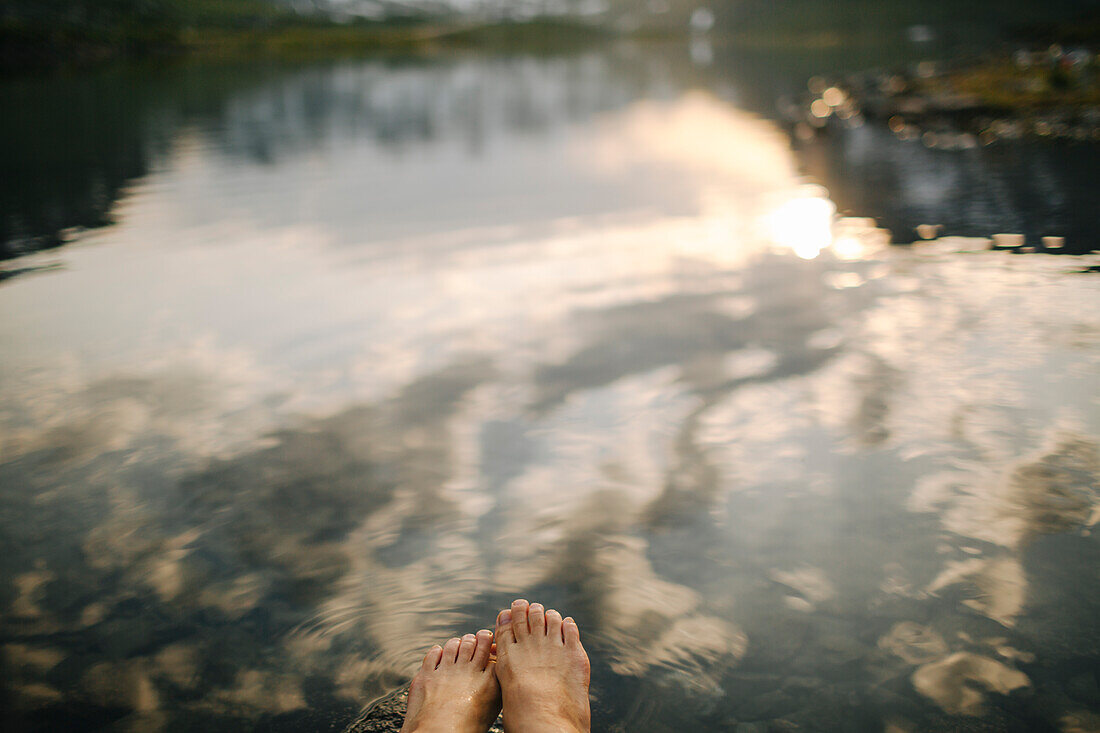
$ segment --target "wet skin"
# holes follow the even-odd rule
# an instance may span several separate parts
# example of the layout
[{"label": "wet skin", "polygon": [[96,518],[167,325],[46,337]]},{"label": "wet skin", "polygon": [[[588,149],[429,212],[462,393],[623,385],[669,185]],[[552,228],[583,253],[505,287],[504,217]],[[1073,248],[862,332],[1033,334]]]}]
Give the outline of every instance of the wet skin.
[{"label": "wet skin", "polygon": [[[448,731],[459,733],[484,733],[495,720],[503,704],[505,729],[510,733],[586,733],[591,730],[589,697],[590,663],[580,641],[579,629],[572,618],[563,619],[560,613],[520,599],[498,614],[495,636],[486,630],[449,640],[443,647],[431,647],[409,689],[407,714],[402,733]],[[494,646],[497,655],[495,661],[490,658]]]},{"label": "wet skin", "polygon": [[555,609],[547,610],[540,604],[520,599],[498,615],[496,630],[497,648],[496,674],[502,688],[505,728],[509,733],[576,732],[590,732],[591,720],[589,698],[590,662],[580,640],[579,628],[572,618],[564,619]]},{"label": "wet skin", "polygon": [[401,733],[484,733],[496,719],[501,707],[501,692],[490,659],[494,635],[486,629],[475,634],[467,634],[460,639],[452,638],[442,646],[433,646],[426,655],[421,668],[411,683],[408,695],[408,711]]}]

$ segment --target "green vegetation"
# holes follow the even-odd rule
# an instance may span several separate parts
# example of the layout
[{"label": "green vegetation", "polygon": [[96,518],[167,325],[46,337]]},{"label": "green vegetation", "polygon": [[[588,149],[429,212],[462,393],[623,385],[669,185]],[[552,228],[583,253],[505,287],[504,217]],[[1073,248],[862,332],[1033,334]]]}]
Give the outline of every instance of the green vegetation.
[{"label": "green vegetation", "polygon": [[118,58],[166,57],[194,53],[210,56],[277,55],[297,58],[384,49],[431,49],[439,46],[504,48],[538,52],[606,39],[607,33],[591,25],[562,21],[535,21],[524,23],[468,24],[450,18],[445,24],[423,16],[383,21],[358,20],[340,24],[323,15],[300,15],[287,6],[270,0],[12,0],[0,10],[0,71],[82,66]]},{"label": "green vegetation", "polygon": [[977,100],[981,105],[992,109],[1036,112],[1049,110],[1080,111],[1100,105],[1100,63],[1094,57],[1089,61],[1073,65],[1066,61],[1040,60],[1022,65],[1012,58],[997,57],[951,71],[947,74],[918,82],[915,89],[917,93],[932,98],[946,94],[956,95],[961,94]]},{"label": "green vegetation", "polygon": [[268,0],[8,0],[0,9],[0,69],[13,70],[86,65],[111,59],[177,55],[195,51],[235,53],[263,50],[275,51],[326,48],[337,49],[418,43],[435,33],[423,23],[369,23],[339,24],[322,15],[300,15],[284,5]]},{"label": "green vegetation", "polygon": [[[0,71],[85,65],[118,58],[173,56],[190,53],[222,55],[270,54],[300,56],[401,48],[470,47],[532,51],[556,50],[607,39],[618,12],[638,12],[642,0],[615,2],[602,27],[579,21],[545,20],[488,24],[415,15],[382,21],[357,20],[339,23],[322,14],[301,15],[279,0],[4,0],[0,5]],[[1082,21],[1082,0],[1002,0],[997,3],[966,3],[954,0],[710,0],[717,20],[711,36],[749,48],[828,48],[857,45],[871,47],[896,44],[908,27],[930,25],[938,36],[979,46],[1010,31],[1018,36],[1059,38],[1069,42],[1097,39],[1100,29],[1095,13]],[[686,16],[669,13],[667,20],[640,25],[635,33],[648,39],[687,33]]]},{"label": "green vegetation", "polygon": [[1076,113],[1097,108],[1100,104],[1100,56],[1095,52],[1100,45],[1100,11],[1094,10],[1077,16],[1073,22],[1059,23],[1017,24],[1011,31],[1019,47],[1014,54],[1002,53],[984,56],[926,79],[915,79],[915,93],[931,98],[946,95],[960,95],[974,99],[983,107],[1020,113],[1040,113],[1045,112]]},{"label": "green vegetation", "polygon": [[156,0],[105,0],[101,2],[50,0],[9,0],[0,11],[0,68],[40,67],[66,63],[84,64],[122,54],[133,54],[159,48],[166,48],[174,44],[178,23],[170,15],[170,3]]}]

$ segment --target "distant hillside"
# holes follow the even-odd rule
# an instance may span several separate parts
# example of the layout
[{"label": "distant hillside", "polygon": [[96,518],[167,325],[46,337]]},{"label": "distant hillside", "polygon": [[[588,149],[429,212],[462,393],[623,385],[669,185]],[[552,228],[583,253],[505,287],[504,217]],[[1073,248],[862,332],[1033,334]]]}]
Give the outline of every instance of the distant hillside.
[{"label": "distant hillside", "polygon": [[290,16],[290,10],[285,6],[263,0],[5,0],[0,7],[0,68],[14,69],[73,64],[84,64],[124,55],[129,56],[171,52],[180,46],[182,33],[189,27],[215,27],[248,28],[269,26]]},{"label": "distant hillside", "polygon": [[[0,5],[0,70],[16,70],[58,66],[85,65],[114,58],[171,55],[199,45],[238,39],[253,41],[276,34],[312,30],[347,28],[347,23],[337,23],[330,16],[315,10],[308,1],[298,9],[278,0],[4,0]],[[310,41],[323,45],[327,39],[347,43],[347,33],[326,38],[311,37]],[[360,25],[380,25],[363,17]]]},{"label": "distant hillside", "polygon": [[816,38],[895,39],[905,27],[930,25],[937,36],[953,35],[956,40],[986,40],[1011,28],[1036,28],[1035,35],[1066,34],[1066,21],[1097,5],[1095,0],[754,0],[424,0],[3,0],[0,4],[0,70],[88,64],[112,58],[175,54],[187,50],[235,47],[320,52],[329,49],[365,49],[397,44],[452,41],[492,46],[503,38],[514,45],[538,41],[535,46],[603,37],[590,32],[684,34],[691,28],[755,43],[800,43]]},{"label": "distant hillside", "polygon": [[720,4],[731,10],[734,17],[765,22],[779,22],[806,27],[821,26],[844,26],[850,24],[921,24],[949,22],[975,21],[997,24],[1038,21],[1066,18],[1096,5],[1092,0],[971,0],[846,0],[737,0]]},{"label": "distant hillside", "polygon": [[692,13],[704,8],[714,16],[716,28],[764,27],[811,30],[841,30],[855,26],[880,24],[886,27],[920,24],[951,23],[982,23],[999,26],[1024,23],[1061,21],[1098,5],[1095,0],[902,0],[304,0],[320,8],[375,16],[400,11],[440,15],[448,12],[493,20],[565,15],[623,28],[642,26],[652,27],[685,28]]}]

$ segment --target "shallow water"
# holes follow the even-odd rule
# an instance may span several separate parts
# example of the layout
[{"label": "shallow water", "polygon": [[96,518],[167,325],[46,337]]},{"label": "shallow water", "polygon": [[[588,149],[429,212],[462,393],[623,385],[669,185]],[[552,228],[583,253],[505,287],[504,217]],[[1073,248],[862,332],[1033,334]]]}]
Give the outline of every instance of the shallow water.
[{"label": "shallow water", "polygon": [[[400,688],[431,643],[490,624],[497,608],[522,595],[576,616],[593,661],[598,730],[1095,730],[1100,719],[1099,543],[1100,335],[1095,258],[991,253],[980,240],[951,239],[900,249],[872,222],[847,217],[831,228],[836,200],[805,181],[788,137],[758,112],[761,80],[627,48],[569,57],[346,62],[298,68],[200,68],[72,80],[64,94],[28,80],[2,90],[43,132],[23,155],[57,174],[5,185],[5,240],[12,251],[67,244],[14,262],[21,268],[57,262],[62,268],[13,278],[0,286],[0,624],[7,717],[17,729],[340,729],[368,702]],[[895,139],[866,136],[902,180],[908,167]],[[971,151],[950,159],[964,173],[983,158]],[[81,172],[62,168],[75,149],[88,151]]]}]

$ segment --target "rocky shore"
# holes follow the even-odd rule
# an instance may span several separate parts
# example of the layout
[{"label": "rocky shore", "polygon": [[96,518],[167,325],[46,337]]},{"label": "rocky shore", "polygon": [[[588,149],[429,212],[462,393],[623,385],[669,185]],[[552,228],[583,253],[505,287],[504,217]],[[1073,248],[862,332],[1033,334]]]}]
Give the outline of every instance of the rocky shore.
[{"label": "rocky shore", "polygon": [[1100,143],[1100,58],[1093,48],[1068,48],[1055,44],[1040,50],[1024,49],[972,61],[945,63],[926,61],[904,70],[880,70],[848,75],[840,78],[814,77],[808,81],[806,94],[798,99],[781,99],[780,111],[799,139],[807,140],[836,128],[858,126],[867,122],[886,124],[901,140],[918,139],[929,148],[964,149],[1022,139],[1058,139],[1077,142]]}]

